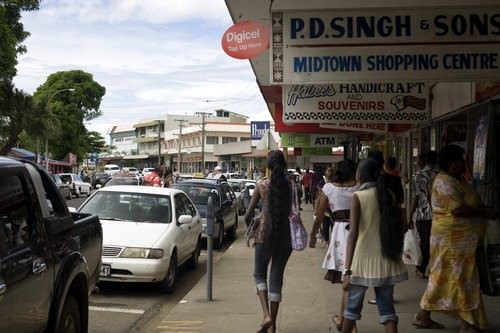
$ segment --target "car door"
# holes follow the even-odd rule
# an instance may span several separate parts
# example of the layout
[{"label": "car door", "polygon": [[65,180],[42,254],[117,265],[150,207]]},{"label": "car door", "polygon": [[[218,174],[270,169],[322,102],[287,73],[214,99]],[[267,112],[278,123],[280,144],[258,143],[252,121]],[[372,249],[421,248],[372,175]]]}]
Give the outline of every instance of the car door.
[{"label": "car door", "polygon": [[1,267],[5,264],[8,253],[8,245],[9,239],[7,235],[7,231],[6,227],[4,223],[6,220],[5,215],[5,211],[4,206],[1,206],[6,202],[0,200],[0,313],[2,317],[2,320],[0,320],[0,332],[8,332],[10,328],[11,316],[11,294],[7,290],[6,282],[7,278],[5,269],[1,269]]},{"label": "car door", "polygon": [[196,246],[200,232],[201,228],[200,219],[199,215],[195,207],[189,198],[185,194],[180,194],[181,199],[184,201],[185,212],[193,218],[191,223],[186,226],[188,226],[187,251],[188,253],[192,253]]},{"label": "car door", "polygon": [[234,221],[234,218],[235,214],[233,208],[234,204],[234,200],[232,196],[233,195],[234,197],[234,193],[232,193],[228,184],[227,183],[223,183],[222,185],[221,183],[221,195],[222,211],[224,222],[224,228],[226,229],[233,225]]},{"label": "car door", "polygon": [[182,193],[177,193],[174,197],[175,219],[176,226],[178,230],[178,234],[176,243],[178,250],[178,257],[180,263],[190,254],[189,249],[189,225],[179,224],[179,217],[182,215],[190,215],[185,205],[185,201]]},{"label": "car door", "polygon": [[[25,181],[26,177],[21,175],[22,171],[18,174],[9,172],[4,175],[0,176],[0,221],[3,231],[7,237],[7,254],[2,259],[2,275],[7,298],[11,299],[11,308],[10,325],[15,328],[15,332],[33,332],[43,330],[49,316],[50,302],[54,277],[52,258],[43,228],[43,218],[40,212],[34,208],[38,205],[32,184]],[[2,200],[8,192],[7,203]]]}]

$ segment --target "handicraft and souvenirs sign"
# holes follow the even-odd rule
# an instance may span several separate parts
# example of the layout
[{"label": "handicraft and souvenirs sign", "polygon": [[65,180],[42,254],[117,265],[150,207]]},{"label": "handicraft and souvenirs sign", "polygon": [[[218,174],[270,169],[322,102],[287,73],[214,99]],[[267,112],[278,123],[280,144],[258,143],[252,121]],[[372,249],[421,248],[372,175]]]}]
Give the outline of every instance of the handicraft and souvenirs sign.
[{"label": "handicraft and souvenirs sign", "polygon": [[272,12],[272,48],[271,81],[276,84],[313,84],[335,82],[344,82],[403,81],[409,78],[419,81],[475,81],[494,80],[500,78],[500,7],[497,5],[489,7],[447,7],[364,9],[291,12]]},{"label": "handicraft and souvenirs sign", "polygon": [[387,82],[385,83],[337,83],[317,85],[284,85],[283,90],[283,122],[288,123],[364,123],[377,130],[386,130],[373,125],[379,123],[406,123],[421,122],[427,120],[427,103],[428,89],[427,84],[420,82],[393,83]]}]

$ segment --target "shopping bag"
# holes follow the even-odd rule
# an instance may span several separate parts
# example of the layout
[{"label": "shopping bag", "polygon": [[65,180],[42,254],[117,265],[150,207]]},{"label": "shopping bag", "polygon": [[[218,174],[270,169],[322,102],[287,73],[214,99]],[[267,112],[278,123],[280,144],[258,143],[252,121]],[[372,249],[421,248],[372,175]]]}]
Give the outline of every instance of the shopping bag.
[{"label": "shopping bag", "polygon": [[422,254],[420,249],[418,240],[415,229],[409,229],[405,234],[403,251],[402,258],[403,262],[408,265],[420,265],[422,258]]},{"label": "shopping bag", "polygon": [[297,190],[294,184],[292,184],[292,208],[290,213],[289,218],[291,237],[291,241],[292,249],[296,251],[301,251],[305,249],[307,245],[308,236],[305,228],[303,224],[301,219],[300,214],[297,208]]}]

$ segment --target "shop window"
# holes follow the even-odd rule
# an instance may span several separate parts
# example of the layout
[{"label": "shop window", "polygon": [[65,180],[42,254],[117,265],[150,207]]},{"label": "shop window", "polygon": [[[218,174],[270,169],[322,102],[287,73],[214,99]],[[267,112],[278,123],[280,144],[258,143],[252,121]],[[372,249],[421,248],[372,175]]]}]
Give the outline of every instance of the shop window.
[{"label": "shop window", "polygon": [[219,138],[215,136],[207,136],[206,139],[206,144],[218,144],[218,140]]},{"label": "shop window", "polygon": [[237,142],[237,137],[223,137],[222,139],[222,143],[224,144],[226,143]]}]

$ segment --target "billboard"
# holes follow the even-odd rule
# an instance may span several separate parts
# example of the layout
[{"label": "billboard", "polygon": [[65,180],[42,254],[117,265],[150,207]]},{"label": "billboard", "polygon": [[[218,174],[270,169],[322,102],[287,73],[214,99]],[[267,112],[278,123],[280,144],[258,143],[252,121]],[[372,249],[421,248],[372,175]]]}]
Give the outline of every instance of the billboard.
[{"label": "billboard", "polygon": [[410,78],[419,81],[471,81],[494,80],[500,76],[500,5],[486,7],[441,7],[345,9],[318,11],[272,12],[272,48],[271,79],[274,84],[307,84],[337,82],[368,82],[401,81]]},{"label": "billboard", "polygon": [[410,123],[426,121],[428,116],[428,85],[423,82],[400,82],[396,83],[386,82],[370,82],[368,83],[336,83],[317,85],[284,85],[283,90],[283,104],[284,108],[283,119],[284,123],[360,123],[367,124]]},{"label": "billboard", "polygon": [[251,139],[254,140],[259,140],[263,137],[267,130],[270,130],[270,121],[252,121],[250,125],[251,129]]}]

